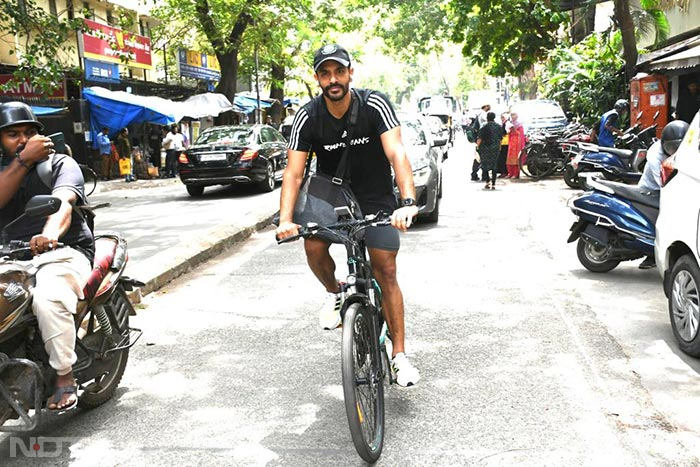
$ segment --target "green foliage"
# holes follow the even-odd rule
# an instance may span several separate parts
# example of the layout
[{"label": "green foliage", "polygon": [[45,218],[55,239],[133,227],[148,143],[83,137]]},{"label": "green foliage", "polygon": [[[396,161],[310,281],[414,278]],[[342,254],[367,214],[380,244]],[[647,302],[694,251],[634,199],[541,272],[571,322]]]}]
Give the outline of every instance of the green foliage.
[{"label": "green foliage", "polygon": [[[23,0],[24,8],[17,8],[17,2],[5,1],[0,4],[0,31],[6,34],[3,46],[8,47],[10,53],[18,57],[18,68],[13,74],[13,79],[1,87],[5,91],[29,80],[41,93],[50,94],[62,85],[67,66],[68,53],[76,48],[68,42],[70,38],[75,36],[75,32],[84,26],[82,19],[60,19],[41,8],[32,0]],[[77,69],[67,71],[76,73]]]},{"label": "green foliage", "polygon": [[547,55],[557,44],[557,30],[568,21],[568,15],[550,7],[551,2],[532,0],[510,0],[504,1],[482,0],[449,0],[447,12],[452,30],[451,36],[454,41],[463,45],[463,55],[473,62],[485,68],[490,75],[497,76],[513,75],[518,77]]},{"label": "green foliage", "polygon": [[[540,74],[543,95],[559,102],[565,110],[570,111],[584,123],[591,124],[603,113],[611,108],[616,100],[627,95],[625,78],[623,70],[624,62],[619,53],[619,46],[615,47],[601,34],[591,34],[581,42],[571,47],[562,45],[554,49],[549,55],[544,68]],[[619,44],[619,33],[613,42]]]}]

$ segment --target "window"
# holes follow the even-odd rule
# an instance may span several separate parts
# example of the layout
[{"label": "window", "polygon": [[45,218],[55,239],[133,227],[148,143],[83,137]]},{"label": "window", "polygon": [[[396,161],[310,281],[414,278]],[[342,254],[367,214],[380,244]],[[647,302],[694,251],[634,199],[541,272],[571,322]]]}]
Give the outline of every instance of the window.
[{"label": "window", "polygon": [[58,15],[56,1],[54,0],[49,0],[49,8],[50,12],[52,15],[56,16]]},{"label": "window", "polygon": [[113,25],[114,23],[114,18],[111,10],[107,10],[106,13],[106,21],[109,25]]},{"label": "window", "polygon": [[151,31],[148,22],[144,22],[143,20],[139,20],[139,24],[140,34],[141,35],[145,37],[150,37],[151,35]]}]

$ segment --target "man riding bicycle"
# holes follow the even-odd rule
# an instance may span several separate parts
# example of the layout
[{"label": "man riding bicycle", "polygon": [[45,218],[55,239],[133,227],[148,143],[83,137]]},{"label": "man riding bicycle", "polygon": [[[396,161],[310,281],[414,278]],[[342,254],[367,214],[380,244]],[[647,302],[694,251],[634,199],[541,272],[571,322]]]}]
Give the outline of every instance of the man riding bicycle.
[{"label": "man riding bicycle", "polygon": [[[392,348],[392,367],[400,386],[411,386],[419,381],[419,372],[409,361],[404,352],[405,333],[403,296],[396,277],[396,259],[400,244],[398,230],[405,231],[411,224],[417,212],[412,171],[401,140],[400,123],[388,98],[381,93],[362,89],[349,90],[354,70],[347,50],[339,45],[325,45],[314,54],[314,77],[323,92],[297,112],[293,123],[288,145],[288,163],[283,176],[280,205],[280,222],[275,234],[281,239],[298,234],[299,226],[292,221],[294,207],[303,178],[308,155],[312,150],[317,156],[317,170],[333,176],[345,148],[346,123],[353,98],[360,100],[358,116],[349,151],[351,187],[364,214],[391,213],[391,226],[372,227],[366,230],[365,238],[374,274],[383,292],[382,305],[391,336]],[[320,324],[325,329],[334,329],[341,324],[340,311],[344,300],[340,285],[335,276],[335,264],[329,252],[330,242],[313,237],[304,240],[307,261],[313,273],[331,295],[331,307],[321,309]],[[401,198],[401,206],[397,208],[391,172],[392,167]]]}]

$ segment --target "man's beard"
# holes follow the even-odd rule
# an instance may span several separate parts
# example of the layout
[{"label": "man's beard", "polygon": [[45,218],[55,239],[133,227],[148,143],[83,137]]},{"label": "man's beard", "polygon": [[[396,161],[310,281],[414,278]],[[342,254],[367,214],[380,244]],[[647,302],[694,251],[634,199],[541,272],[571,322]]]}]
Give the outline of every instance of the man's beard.
[{"label": "man's beard", "polygon": [[[323,95],[329,99],[333,101],[339,101],[343,100],[349,89],[348,86],[339,83],[335,83],[337,84],[330,85],[324,88],[323,89]],[[340,95],[330,95],[330,89],[335,87],[340,87],[342,91]]]}]

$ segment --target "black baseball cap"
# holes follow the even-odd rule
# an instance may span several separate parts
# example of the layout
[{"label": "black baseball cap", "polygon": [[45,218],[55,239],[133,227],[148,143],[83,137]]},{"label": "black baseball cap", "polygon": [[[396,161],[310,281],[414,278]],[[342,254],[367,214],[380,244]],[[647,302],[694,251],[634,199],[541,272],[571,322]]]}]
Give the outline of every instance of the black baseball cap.
[{"label": "black baseball cap", "polygon": [[337,44],[327,44],[322,47],[315,53],[313,63],[314,71],[317,71],[321,64],[329,60],[333,60],[348,68],[351,62],[349,54],[345,48]]}]

